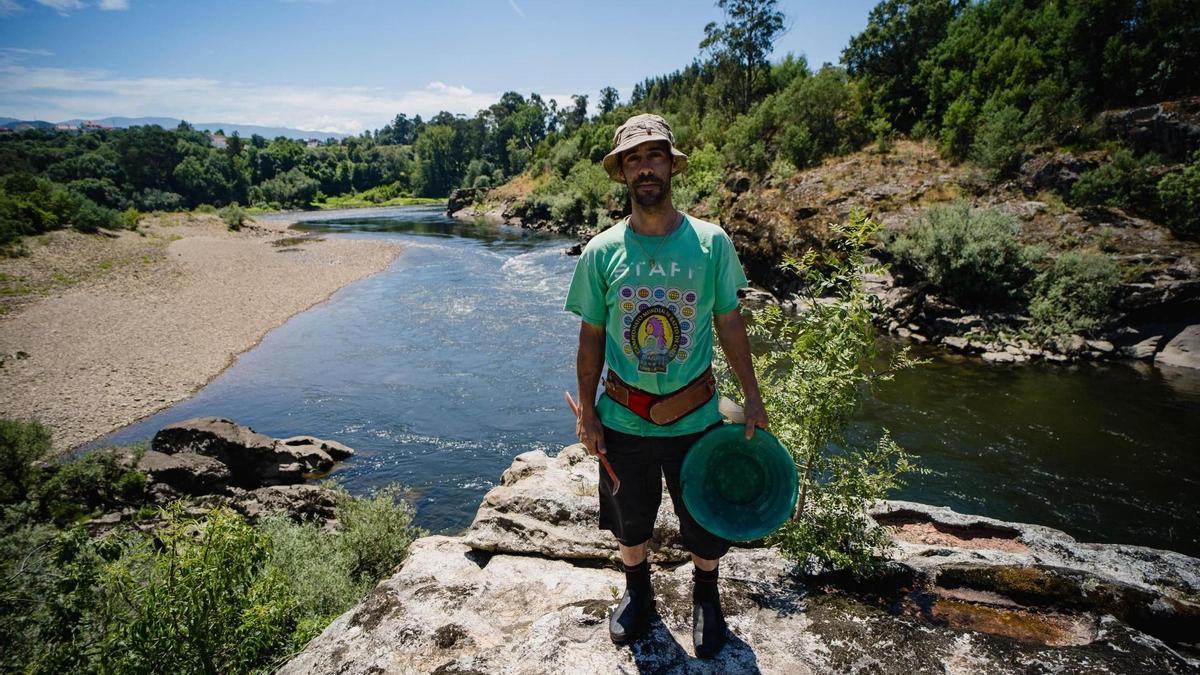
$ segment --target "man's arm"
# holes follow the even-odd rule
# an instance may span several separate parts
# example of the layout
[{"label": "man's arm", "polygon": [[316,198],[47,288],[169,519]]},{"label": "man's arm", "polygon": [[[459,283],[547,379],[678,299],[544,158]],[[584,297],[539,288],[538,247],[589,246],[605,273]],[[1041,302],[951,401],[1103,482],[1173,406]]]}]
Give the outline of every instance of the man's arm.
[{"label": "man's arm", "polygon": [[580,415],[577,421],[577,437],[587,448],[589,454],[606,453],[603,431],[595,406],[595,394],[597,390],[604,361],[605,335],[605,327],[581,321],[576,367],[577,373],[578,399],[580,410]]},{"label": "man's arm", "polygon": [[744,393],[745,425],[747,439],[752,438],[755,427],[768,428],[768,422],[760,393],[756,376],[753,370],[750,347],[745,325],[739,309],[736,308],[726,313],[713,316],[719,340],[728,362],[738,378]]}]

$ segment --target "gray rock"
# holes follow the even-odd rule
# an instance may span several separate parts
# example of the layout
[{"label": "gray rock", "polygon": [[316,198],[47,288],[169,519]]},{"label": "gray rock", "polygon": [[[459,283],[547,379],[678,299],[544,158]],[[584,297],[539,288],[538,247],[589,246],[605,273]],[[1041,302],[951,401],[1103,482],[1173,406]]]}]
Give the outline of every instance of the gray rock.
[{"label": "gray rock", "polygon": [[242,490],[234,488],[229,496],[209,495],[197,499],[197,503],[206,507],[227,506],[240,513],[253,523],[266,515],[274,513],[284,514],[297,521],[315,521],[327,524],[335,520],[336,500],[332,491],[316,485],[301,484],[262,487],[254,490]]},{"label": "gray rock", "polygon": [[1168,342],[1164,348],[1155,356],[1155,364],[1169,366],[1193,368],[1200,368],[1200,324],[1195,324],[1185,328]]},{"label": "gray rock", "polygon": [[1106,340],[1086,340],[1085,344],[1091,349],[1102,354],[1108,354],[1114,352],[1114,347],[1112,343]]},{"label": "gray rock", "polygon": [[190,495],[198,495],[224,491],[231,475],[227,466],[214,458],[203,455],[187,452],[168,454],[152,450],[146,452],[139,461],[136,468],[146,474],[149,482],[169,485],[175,492]]},{"label": "gray rock", "polygon": [[312,445],[323,451],[335,461],[341,461],[347,459],[356,452],[351,448],[335,441],[321,439],[310,436],[300,435],[278,440],[280,443],[289,447]]},{"label": "gray rock", "polygon": [[[588,455],[582,443],[565,448],[553,459],[540,451],[527,452],[517,456],[510,467],[502,474],[500,484],[486,494],[474,519],[463,538],[467,545],[483,551],[508,553],[535,554],[558,559],[584,559],[619,560],[616,543],[609,531],[599,529],[598,484],[599,461]],[[664,489],[663,499],[651,544],[656,560],[684,561],[689,557],[681,547],[677,520],[670,506],[670,500]]]},{"label": "gray rock", "polygon": [[1156,335],[1131,345],[1126,346],[1119,349],[1118,353],[1122,356],[1135,359],[1148,359],[1153,357],[1163,336]]},{"label": "gray rock", "polygon": [[981,358],[986,361],[993,363],[1012,363],[1016,361],[1016,356],[1006,351],[990,351],[982,354]]},{"label": "gray rock", "polygon": [[200,417],[179,422],[162,428],[155,435],[152,441],[153,450],[166,454],[192,453],[211,457],[226,465],[230,472],[229,484],[244,488],[252,488],[268,485],[293,484],[303,482],[308,475],[322,473],[332,468],[334,461],[329,451],[345,456],[354,452],[340,444],[304,436],[279,441],[227,419],[214,417]]},{"label": "gray rock", "polygon": [[933,597],[925,607],[891,613],[886,603],[866,601],[840,592],[826,593],[805,583],[773,549],[735,550],[722,560],[721,592],[732,638],[716,659],[706,662],[692,656],[690,565],[656,569],[653,578],[660,618],[652,623],[648,635],[629,648],[614,648],[607,636],[607,618],[625,581],[616,570],[530,556],[481,554],[454,537],[436,536],[418,539],[401,569],[314,639],[279,673],[568,673],[684,673],[977,672],[1000,673],[1055,672],[1194,672],[1195,665],[1159,640],[1109,616],[1086,617],[1001,605],[980,607],[974,615],[961,609],[970,603],[950,597]]}]

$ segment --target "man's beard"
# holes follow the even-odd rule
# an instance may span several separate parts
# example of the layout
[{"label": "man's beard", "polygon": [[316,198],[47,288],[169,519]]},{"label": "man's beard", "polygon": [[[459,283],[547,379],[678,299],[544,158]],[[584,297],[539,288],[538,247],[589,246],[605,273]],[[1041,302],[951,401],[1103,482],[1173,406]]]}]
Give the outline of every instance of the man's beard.
[{"label": "man's beard", "polygon": [[[669,184],[665,184],[657,180],[645,180],[635,183],[631,190],[632,199],[640,206],[644,208],[653,208],[661,205],[670,194],[670,189]],[[642,192],[637,188],[644,183],[648,183],[659,186],[659,190],[655,192]]]}]

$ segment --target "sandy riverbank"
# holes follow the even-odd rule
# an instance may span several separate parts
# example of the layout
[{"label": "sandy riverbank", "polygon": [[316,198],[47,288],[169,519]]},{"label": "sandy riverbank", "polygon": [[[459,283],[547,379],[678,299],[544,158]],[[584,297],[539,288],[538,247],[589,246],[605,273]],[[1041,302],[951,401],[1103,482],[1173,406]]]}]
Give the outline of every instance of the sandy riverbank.
[{"label": "sandy riverbank", "polygon": [[402,249],[397,243],[320,237],[279,245],[280,240],[297,235],[283,219],[265,220],[233,233],[215,216],[184,214],[145,219],[140,228],[147,236],[125,231],[115,238],[60,230],[28,239],[29,257],[0,260],[4,299],[0,321],[0,417],[40,420],[52,430],[56,452],[66,451],[193,395],[269,332],[292,316],[326,299],[340,287],[386,268]]}]

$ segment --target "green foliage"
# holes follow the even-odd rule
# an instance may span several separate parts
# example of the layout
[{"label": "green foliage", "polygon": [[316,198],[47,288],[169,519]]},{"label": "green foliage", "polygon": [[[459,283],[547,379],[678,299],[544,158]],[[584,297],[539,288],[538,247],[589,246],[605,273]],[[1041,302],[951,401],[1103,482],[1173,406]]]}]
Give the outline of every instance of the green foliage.
[{"label": "green foliage", "polygon": [[143,216],[136,208],[130,207],[121,212],[121,225],[127,229],[136,230]]},{"label": "green foliage", "polygon": [[143,473],[123,467],[116,449],[94,451],[82,457],[49,465],[43,470],[41,480],[27,495],[28,500],[37,505],[38,512],[55,524],[63,526],[94,514],[100,507],[115,508],[121,505],[136,506],[143,502],[145,495],[146,479]]},{"label": "green foliage", "polygon": [[716,4],[725,14],[724,24],[711,22],[704,27],[705,36],[698,47],[711,50],[715,61],[736,73],[737,111],[743,113],[747,112],[755,99],[758,80],[770,74],[770,66],[766,59],[772,50],[774,41],[784,30],[784,15],[776,8],[776,0],[717,0]]},{"label": "green foliage", "polygon": [[287,590],[287,582],[278,569],[269,565],[270,553],[268,536],[250,527],[238,514],[220,507],[197,522],[184,517],[182,503],[167,510],[165,523],[156,532],[157,543],[146,538],[130,542],[123,556],[105,567],[103,581],[108,599],[106,611],[118,621],[107,622],[101,660],[120,672],[156,672],[167,662],[173,672],[190,673],[248,672],[291,652],[293,633],[300,619],[299,605]]},{"label": "green foliage", "polygon": [[689,154],[687,171],[672,178],[672,193],[675,206],[684,211],[689,211],[710,197],[716,194],[725,173],[724,159],[716,147],[711,143],[694,150]]},{"label": "green foliage", "polygon": [[567,223],[582,226],[607,226],[609,211],[619,206],[624,188],[610,179],[601,165],[582,159],[577,161],[564,178],[554,175],[531,194],[526,204],[528,216],[539,218],[546,218],[559,223]]},{"label": "green foliage", "polygon": [[[102,451],[45,468],[35,463],[50,450],[50,435],[40,424],[0,420],[0,574],[6,583],[0,587],[0,645],[0,667],[6,672],[162,672],[163,664],[180,673],[266,672],[297,650],[401,563],[412,541],[425,533],[412,525],[413,508],[398,498],[401,489],[392,485],[360,500],[336,487],[338,530],[332,531],[270,515],[253,528],[233,512],[221,507],[194,517],[182,501],[160,512],[163,520],[152,535],[124,529],[94,540],[80,527],[58,529],[102,502],[109,509],[124,503],[135,505],[145,487],[143,474],[123,470],[114,453]],[[137,512],[149,516],[145,503]]]},{"label": "green foliage", "polygon": [[1032,285],[1033,292],[1029,307],[1036,333],[1045,339],[1075,334],[1087,336],[1096,333],[1111,319],[1121,280],[1120,270],[1115,262],[1107,255],[1096,253],[1071,251],[1060,255],[1050,267],[1038,274]]},{"label": "green foliage", "polygon": [[337,518],[342,527],[339,545],[349,556],[351,576],[358,581],[367,580],[372,584],[389,575],[404,557],[410,544],[425,533],[411,524],[414,511],[408,503],[400,499],[403,490],[398,485],[390,485],[379,490],[369,498],[354,499],[342,491],[338,495]]},{"label": "green foliage", "polygon": [[986,168],[994,181],[1010,177],[1016,173],[1025,150],[1025,139],[1028,134],[1022,114],[1015,106],[1000,103],[998,99],[991,99],[983,107],[970,153],[972,157]]},{"label": "green foliage", "polygon": [[[834,227],[838,240],[831,251],[821,256],[811,249],[801,259],[789,259],[785,265],[806,279],[805,311],[793,320],[773,304],[754,312],[749,334],[764,348],[755,352],[753,363],[773,432],[795,457],[802,492],[795,516],[768,539],[788,556],[803,563],[811,555],[833,567],[863,574],[870,572],[890,540],[884,531],[866,517],[864,507],[902,484],[904,474],[917,471],[907,454],[885,434],[873,447],[856,447],[846,436],[851,417],[868,388],[891,378],[894,371],[914,365],[904,348],[892,353],[883,365],[876,357],[876,340],[871,301],[863,289],[862,274],[869,271],[864,261],[869,240],[880,228],[859,209],[852,210],[849,224]],[[733,377],[721,377],[722,394],[733,397],[738,393]],[[728,372],[722,359],[718,367]]]},{"label": "green foliage", "polygon": [[26,499],[31,489],[39,480],[42,470],[34,463],[50,454],[52,447],[52,438],[49,430],[36,420],[26,421],[7,419],[0,419],[0,505],[16,503]]},{"label": "green foliage", "polygon": [[309,208],[315,199],[320,187],[320,183],[297,168],[292,168],[287,172],[265,181],[258,186],[261,191],[262,198],[267,203],[285,208]]},{"label": "green foliage", "polygon": [[226,223],[229,230],[236,231],[240,230],[247,219],[247,215],[244,209],[236,203],[234,203],[220,210],[220,218]]},{"label": "green foliage", "polygon": [[899,261],[919,271],[932,283],[953,299],[968,303],[1002,301],[1018,297],[1020,290],[1032,274],[1030,259],[1035,254],[1017,241],[1019,225],[1015,217],[993,209],[977,209],[964,199],[950,204],[934,205],[915,219],[908,229],[892,240],[888,248]]},{"label": "green foliage", "polygon": [[1159,181],[1157,187],[1160,209],[1165,221],[1177,236],[1192,238],[1200,237],[1200,150],[1191,157],[1191,162],[1180,171],[1165,175]]},{"label": "green foliage", "polygon": [[1151,153],[1137,159],[1130,150],[1122,147],[1113,151],[1109,162],[1081,175],[1072,187],[1068,201],[1074,206],[1114,207],[1148,215],[1153,214],[1158,203],[1155,180],[1149,170],[1151,166],[1160,163],[1160,159]]},{"label": "green foliage", "polygon": [[192,209],[196,213],[214,215],[218,214],[218,209],[214,206],[210,204],[201,204]]}]

